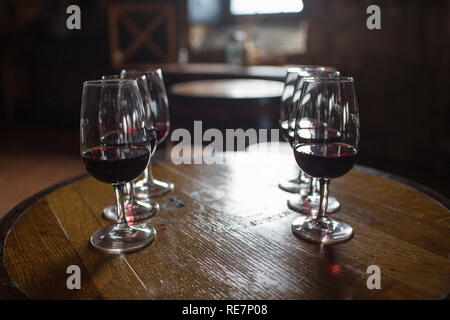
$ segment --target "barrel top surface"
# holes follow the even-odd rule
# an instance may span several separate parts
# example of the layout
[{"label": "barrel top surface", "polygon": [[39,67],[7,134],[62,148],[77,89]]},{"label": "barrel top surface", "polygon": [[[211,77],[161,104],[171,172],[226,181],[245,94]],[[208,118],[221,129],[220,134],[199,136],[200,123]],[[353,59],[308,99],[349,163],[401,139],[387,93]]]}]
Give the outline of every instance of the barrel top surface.
[{"label": "barrel top surface", "polygon": [[[205,77],[213,75],[213,76],[222,77],[266,79],[281,81],[283,81],[286,74],[287,69],[291,68],[306,67],[319,67],[319,66],[307,65],[285,65],[281,66],[265,65],[241,66],[222,63],[190,63],[186,64],[172,63],[167,64],[151,64],[145,65],[145,68],[151,69],[158,68],[162,68],[165,75],[179,75],[198,76]],[[323,66],[326,70],[335,71],[335,67]],[[130,65],[129,68],[143,68],[142,64],[134,66]]]},{"label": "barrel top surface", "polygon": [[[18,217],[5,233],[5,220],[0,225],[0,232],[5,234],[0,272],[0,297],[9,297],[5,288],[4,273],[24,297],[35,299],[441,299],[447,297],[450,286],[450,217],[448,209],[427,195],[409,186],[358,167],[331,183],[330,193],[341,202],[341,209],[332,215],[351,224],[356,234],[350,241],[334,246],[320,246],[300,240],[291,231],[291,223],[299,214],[287,208],[286,201],[295,196],[278,189],[278,182],[295,176],[298,170],[292,155],[284,150],[252,150],[228,155],[222,164],[176,165],[168,161],[153,164],[154,177],[174,182],[175,191],[154,199],[160,203],[161,212],[146,222],[157,230],[156,241],[142,251],[125,255],[110,255],[99,252],[89,246],[89,238],[98,229],[111,223],[101,217],[102,209],[113,201],[112,187],[87,176],[62,185],[41,197],[27,208],[23,207]],[[68,290],[66,283],[68,275],[66,271],[69,265],[78,265],[81,271],[81,290]],[[367,271],[369,265],[379,266],[381,274],[381,289],[368,289],[367,280],[370,275]]]},{"label": "barrel top surface", "polygon": [[254,99],[277,98],[281,97],[283,87],[283,83],[279,81],[248,79],[221,79],[217,80],[202,80],[185,82],[173,85],[170,90],[172,94],[185,97],[204,98],[233,99]]}]

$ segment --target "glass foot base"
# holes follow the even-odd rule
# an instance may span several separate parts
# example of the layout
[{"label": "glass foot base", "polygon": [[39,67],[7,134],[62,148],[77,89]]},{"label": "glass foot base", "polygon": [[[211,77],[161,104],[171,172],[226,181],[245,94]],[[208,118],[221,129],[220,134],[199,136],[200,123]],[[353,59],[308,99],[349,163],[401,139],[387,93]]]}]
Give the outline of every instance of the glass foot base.
[{"label": "glass foot base", "polygon": [[309,184],[308,186],[309,181],[304,181],[297,178],[298,179],[294,179],[282,182],[278,184],[278,187],[284,191],[292,193],[298,193],[302,190],[307,189],[309,188]]},{"label": "glass foot base", "polygon": [[334,244],[343,242],[349,240],[353,235],[353,230],[351,226],[345,222],[337,219],[330,219],[331,223],[326,227],[324,227],[315,222],[312,217],[308,216],[303,216],[294,220],[292,224],[292,232],[301,239],[315,243],[328,244]]},{"label": "glass foot base", "polygon": [[[141,221],[152,217],[159,212],[159,204],[152,201],[148,202],[144,202],[138,201],[131,206],[130,204],[125,204],[125,213],[127,222],[132,222]],[[117,213],[115,204],[111,204],[104,208],[103,213],[103,217],[108,220],[117,221]]]},{"label": "glass foot base", "polygon": [[[290,209],[307,215],[313,215],[313,216],[317,215],[319,208],[320,199],[320,195],[308,195],[306,196],[302,196],[295,198],[297,199],[292,199],[288,200],[287,204]],[[328,196],[328,202],[327,213],[333,213],[339,210],[340,204],[338,200],[332,196]]]},{"label": "glass foot base", "polygon": [[139,181],[134,184],[134,193],[136,198],[140,199],[144,199],[146,200],[152,197],[161,196],[173,190],[174,190],[174,184],[170,182],[165,182],[154,179],[148,182]]},{"label": "glass foot base", "polygon": [[115,224],[101,229],[94,233],[90,239],[90,244],[95,248],[104,252],[109,253],[116,254],[134,252],[147,246],[153,242],[156,236],[156,231],[152,228],[144,224],[135,224],[131,226],[123,226]]}]

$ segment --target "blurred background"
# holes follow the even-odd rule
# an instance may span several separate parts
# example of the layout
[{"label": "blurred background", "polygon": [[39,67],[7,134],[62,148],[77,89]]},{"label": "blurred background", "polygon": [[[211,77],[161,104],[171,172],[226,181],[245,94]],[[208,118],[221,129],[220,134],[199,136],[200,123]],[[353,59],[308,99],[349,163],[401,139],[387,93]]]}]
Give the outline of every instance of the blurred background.
[{"label": "blurred background", "polygon": [[[287,66],[306,65],[321,65],[334,67],[344,74],[355,77],[360,108],[361,128],[361,145],[359,163],[383,170],[413,180],[448,196],[450,189],[449,86],[450,2],[446,0],[425,1],[415,0],[394,1],[310,0],[143,0],[139,1],[113,0],[58,1],[42,0],[0,0],[0,148],[0,216],[22,200],[45,187],[85,171],[79,158],[79,114],[82,82],[89,79],[98,79],[101,75],[118,73],[122,68],[140,68],[162,67],[169,96],[173,128],[192,126],[192,120],[203,120],[206,126],[276,128],[279,104],[278,94],[260,94],[278,90],[275,81],[283,81]],[[67,30],[67,7],[73,3],[81,7],[81,30]],[[368,30],[366,8],[373,3],[381,7],[381,30]],[[244,82],[225,85],[213,79],[241,79],[268,80],[264,83]],[[218,89],[209,91],[212,87],[205,80],[216,84]],[[192,81],[198,81],[195,86],[182,86]]]}]

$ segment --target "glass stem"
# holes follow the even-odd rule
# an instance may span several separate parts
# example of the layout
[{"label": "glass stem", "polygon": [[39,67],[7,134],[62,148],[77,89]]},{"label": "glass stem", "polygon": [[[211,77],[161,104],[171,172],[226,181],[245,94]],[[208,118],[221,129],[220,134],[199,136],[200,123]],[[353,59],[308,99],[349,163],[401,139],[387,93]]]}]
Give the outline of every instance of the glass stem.
[{"label": "glass stem", "polygon": [[323,178],[322,177],[319,181],[320,185],[320,198],[319,211],[315,221],[321,228],[329,228],[331,225],[331,220],[328,216],[327,212],[328,200],[328,189],[330,181]]},{"label": "glass stem", "polygon": [[144,172],[144,176],[145,182],[148,182],[153,181],[153,178],[151,166],[151,160],[149,160],[149,163]]},{"label": "glass stem", "polygon": [[296,179],[299,184],[301,184],[303,179],[303,171],[301,170],[299,170],[299,173],[297,179]]},{"label": "glass stem", "polygon": [[129,186],[127,190],[129,194],[128,195],[129,202],[131,205],[135,203],[134,190],[134,186],[133,182],[129,182],[128,185]]},{"label": "glass stem", "polygon": [[117,223],[120,227],[124,227],[128,226],[127,221],[125,217],[124,194],[124,186],[123,182],[118,184],[114,184],[115,196],[116,200],[117,216]]}]

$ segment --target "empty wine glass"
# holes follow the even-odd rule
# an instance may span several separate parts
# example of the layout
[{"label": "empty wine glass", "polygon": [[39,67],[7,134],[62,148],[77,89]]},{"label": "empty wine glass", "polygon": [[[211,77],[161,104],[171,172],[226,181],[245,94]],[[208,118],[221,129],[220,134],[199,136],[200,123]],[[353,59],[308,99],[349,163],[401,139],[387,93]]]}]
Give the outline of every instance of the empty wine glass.
[{"label": "empty wine glass", "polygon": [[328,205],[329,184],[331,180],[339,177],[351,170],[356,161],[359,145],[359,115],[353,77],[309,77],[303,79],[303,83],[294,132],[294,153],[296,161],[300,168],[313,177],[319,179],[320,187],[320,195],[319,208],[317,216],[305,215],[294,220],[292,224],[293,233],[303,239],[318,243],[328,244],[341,242],[350,239],[353,234],[353,228],[345,222],[329,217],[327,209]]},{"label": "empty wine glass", "polygon": [[[159,204],[148,198],[144,200],[139,200],[135,197],[134,186],[134,182],[128,182],[124,189],[124,202],[127,221],[131,222],[136,221],[141,221],[149,218],[155,215],[159,212]],[[153,102],[150,96],[146,75],[139,75],[134,78],[132,77],[127,78],[123,77],[121,79],[135,79],[137,83],[144,107],[145,120],[147,126],[148,138],[151,144],[151,156],[153,155],[156,149],[156,131],[154,125],[154,117],[151,109],[151,105]],[[110,220],[115,220],[117,215],[117,206],[113,203],[104,208],[103,213],[103,218]],[[102,80],[120,79],[121,77],[117,75],[109,75],[105,76],[102,76]],[[109,136],[102,137],[102,141],[107,141]]]},{"label": "empty wine glass", "polygon": [[92,246],[102,251],[110,253],[123,253],[135,251],[148,245],[155,239],[156,231],[146,224],[135,224],[129,225],[125,217],[125,212],[123,194],[125,184],[137,178],[144,170],[148,164],[151,153],[144,112],[144,107],[136,80],[118,79],[110,80],[86,81],[83,86],[80,126],[80,150],[82,159],[87,170],[93,177],[104,183],[112,184],[114,188],[117,208],[117,223],[100,229],[91,236],[90,241]]},{"label": "empty wine glass", "polygon": [[[159,145],[167,138],[170,127],[170,117],[168,100],[161,69],[157,69],[153,70],[144,71],[128,70],[122,70],[121,75],[123,77],[135,77],[141,75],[146,75],[151,96],[153,103],[151,104],[154,117],[155,128],[157,137],[157,145]],[[154,196],[160,196],[175,189],[173,183],[154,179],[152,172],[151,165],[150,163],[144,172],[144,177],[140,180],[135,182],[134,186],[136,198],[144,200]]]}]

